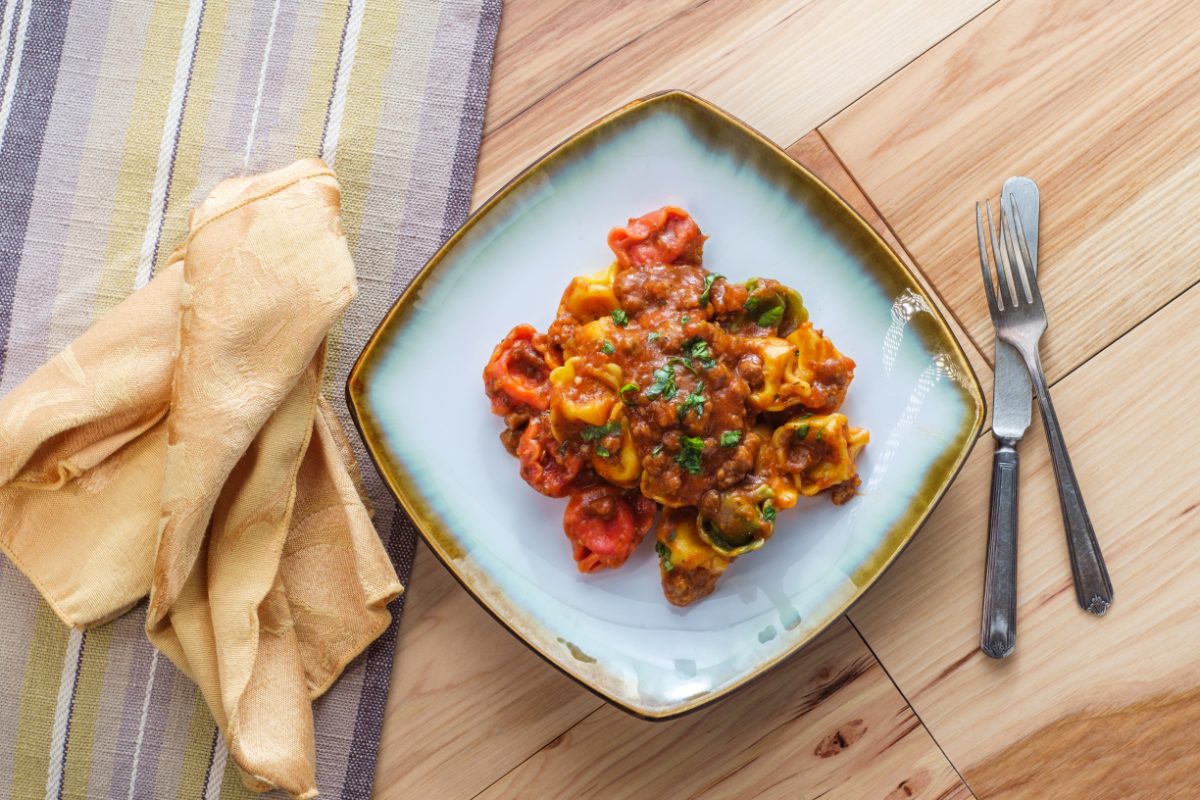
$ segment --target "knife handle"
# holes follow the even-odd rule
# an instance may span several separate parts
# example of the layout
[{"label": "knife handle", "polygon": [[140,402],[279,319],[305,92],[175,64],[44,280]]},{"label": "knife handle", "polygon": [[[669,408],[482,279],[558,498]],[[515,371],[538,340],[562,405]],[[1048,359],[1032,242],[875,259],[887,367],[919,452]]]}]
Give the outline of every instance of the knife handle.
[{"label": "knife handle", "polygon": [[1019,461],[1017,452],[1012,443],[998,439],[993,462],[987,553],[981,631],[981,650],[990,657],[999,659],[1008,656],[1015,647],[1016,619],[1017,530]]}]

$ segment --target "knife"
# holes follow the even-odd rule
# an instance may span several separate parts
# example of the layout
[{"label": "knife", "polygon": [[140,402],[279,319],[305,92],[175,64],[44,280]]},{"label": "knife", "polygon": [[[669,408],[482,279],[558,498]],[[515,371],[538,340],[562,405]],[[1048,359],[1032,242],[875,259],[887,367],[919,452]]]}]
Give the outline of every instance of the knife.
[{"label": "knife", "polygon": [[[1005,658],[1015,647],[1016,619],[1017,528],[1019,463],[1016,447],[1031,424],[1032,389],[1027,370],[1019,354],[1009,345],[997,339],[995,343],[995,358],[992,430],[997,445],[994,453],[981,634],[981,650],[992,658]],[[1040,197],[1036,183],[1027,177],[1010,177],[1003,185],[1003,196],[1012,195],[1027,238],[1033,271],[1037,273]]]}]

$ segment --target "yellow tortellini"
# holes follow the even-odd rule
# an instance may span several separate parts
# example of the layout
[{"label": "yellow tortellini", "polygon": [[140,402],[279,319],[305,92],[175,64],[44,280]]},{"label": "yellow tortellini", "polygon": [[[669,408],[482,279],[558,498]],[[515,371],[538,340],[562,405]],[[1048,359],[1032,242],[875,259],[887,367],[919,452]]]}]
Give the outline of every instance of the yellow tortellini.
[{"label": "yellow tortellini", "polygon": [[631,436],[623,405],[619,403],[614,405],[609,420],[609,426],[620,426],[620,444],[618,448],[610,450],[607,459],[593,449],[591,461],[593,468],[599,476],[610,482],[623,488],[631,488],[637,486],[642,473],[642,465]]},{"label": "yellow tortellini", "polygon": [[574,430],[583,425],[598,426],[607,424],[614,407],[618,403],[617,392],[621,384],[622,371],[619,365],[610,362],[597,367],[589,366],[580,356],[567,358],[563,365],[550,372],[551,393],[550,414],[551,431],[557,441],[563,441]]},{"label": "yellow tortellini", "polygon": [[[811,408],[821,408],[828,400],[824,393],[814,389],[814,364],[843,357],[823,334],[806,322],[784,338],[768,336],[753,340],[757,352],[763,363],[763,384],[748,397],[751,404],[760,411],[781,411],[796,405],[804,405]],[[847,367],[852,370],[854,365],[850,362]]]},{"label": "yellow tortellini", "polygon": [[[769,444],[760,451],[760,465],[768,476],[768,483],[775,492],[774,503],[779,508],[792,508],[800,495],[810,496],[855,478],[857,474],[854,460],[869,441],[869,433],[864,429],[850,426],[845,415],[834,413],[825,415],[815,415],[792,420],[778,427],[771,435]],[[808,443],[808,448],[796,447]]]},{"label": "yellow tortellini", "polygon": [[616,262],[607,268],[591,275],[575,277],[569,285],[561,300],[561,308],[567,311],[581,322],[586,322],[604,317],[619,307],[613,288],[613,283],[616,272]]}]

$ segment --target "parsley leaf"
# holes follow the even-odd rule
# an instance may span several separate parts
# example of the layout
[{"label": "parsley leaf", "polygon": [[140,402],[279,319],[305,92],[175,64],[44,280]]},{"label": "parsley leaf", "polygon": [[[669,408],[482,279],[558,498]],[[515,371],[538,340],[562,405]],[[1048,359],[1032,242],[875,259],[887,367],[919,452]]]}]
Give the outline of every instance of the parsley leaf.
[{"label": "parsley leaf", "polygon": [[681,365],[690,372],[694,374],[699,374],[697,370],[692,362],[690,357],[683,358],[677,357],[668,358],[668,366]]},{"label": "parsley leaf", "polygon": [[681,316],[680,323],[682,325],[687,323],[690,319],[689,315],[685,315],[687,314]]},{"label": "parsley leaf", "polygon": [[663,571],[668,572],[672,571],[674,567],[672,560],[672,555],[670,549],[661,541],[656,541],[655,546],[655,550],[659,557]]},{"label": "parsley leaf", "polygon": [[607,355],[611,355],[615,353],[615,348],[612,342],[606,339],[602,342],[601,351]]},{"label": "parsley leaf", "polygon": [[697,361],[706,369],[712,369],[718,364],[712,353],[709,342],[698,336],[683,342],[683,351],[688,359]]},{"label": "parsley leaf", "polygon": [[601,426],[585,426],[581,431],[580,436],[586,442],[594,442],[619,433],[621,430],[621,422],[613,421]]},{"label": "parsley leaf", "polygon": [[762,313],[758,318],[758,325],[761,327],[772,327],[779,323],[783,316],[784,308],[782,303]]},{"label": "parsley leaf", "polygon": [[743,306],[745,310],[751,314],[753,314],[757,311],[760,304],[759,298],[752,296],[745,301]]},{"label": "parsley leaf", "polygon": [[634,383],[627,383],[620,387],[618,394],[621,400],[627,405],[634,405],[636,398],[629,398],[625,395],[631,393],[636,396],[640,388]]},{"label": "parsley leaf", "polygon": [[686,437],[681,438],[681,450],[675,457],[674,461],[691,474],[696,475],[701,472],[701,458],[704,448],[704,440],[697,437]]},{"label": "parsley leaf", "polygon": [[666,366],[656,369],[653,373],[654,381],[643,394],[649,399],[653,399],[660,396],[667,400],[673,399],[677,393],[673,364],[669,362]]},{"label": "parsley leaf", "polygon": [[626,312],[622,309],[617,308],[611,312],[611,318],[616,325],[620,327],[625,327],[628,323],[628,317]]},{"label": "parsley leaf", "polygon": [[716,279],[725,277],[722,275],[713,273],[707,275],[704,280],[704,287],[703,291],[699,297],[699,304],[701,308],[706,307],[710,300],[710,294],[711,288]]},{"label": "parsley leaf", "polygon": [[793,432],[794,439],[801,440],[806,439],[810,431],[811,426],[808,424],[804,424],[796,427]]},{"label": "parsley leaf", "polygon": [[593,451],[598,455],[603,458],[608,458],[611,456],[611,452],[607,448],[603,446],[596,446]]},{"label": "parsley leaf", "polygon": [[739,444],[743,435],[741,430],[730,430],[722,433],[720,439],[720,446],[725,447],[733,447]]},{"label": "parsley leaf", "polygon": [[774,522],[776,518],[777,512],[772,500],[768,498],[763,504],[761,508],[761,514],[764,520],[770,522]]},{"label": "parsley leaf", "polygon": [[656,456],[662,453],[664,445],[660,443],[656,445],[651,449],[651,455]]},{"label": "parsley leaf", "polygon": [[647,343],[651,343],[655,342],[661,338],[661,333],[657,332],[653,332],[648,334],[646,338]]},{"label": "parsley leaf", "polygon": [[814,442],[818,442],[818,443],[823,441],[824,432],[824,428],[819,428],[813,438]]},{"label": "parsley leaf", "polygon": [[704,382],[700,381],[693,392],[685,397],[683,401],[677,406],[677,418],[681,423],[684,419],[689,411],[694,410],[697,417],[703,417],[704,405],[707,399],[703,394],[704,388]]}]

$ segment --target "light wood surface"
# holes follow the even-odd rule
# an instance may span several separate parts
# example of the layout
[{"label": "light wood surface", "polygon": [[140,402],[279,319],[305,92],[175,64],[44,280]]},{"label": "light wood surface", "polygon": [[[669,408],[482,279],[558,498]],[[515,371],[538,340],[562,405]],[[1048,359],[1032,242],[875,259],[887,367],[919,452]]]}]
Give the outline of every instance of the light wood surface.
[{"label": "light wood surface", "polygon": [[1052,328],[1043,347],[1060,416],[1116,588],[1116,603],[1103,620],[1076,608],[1053,481],[1038,417],[1022,448],[1018,649],[1006,662],[992,662],[976,650],[992,445],[987,433],[923,532],[865,598],[812,646],[751,686],[710,708],[669,723],[644,723],[610,707],[540,660],[479,608],[421,545],[410,584],[376,778],[379,798],[567,798],[784,797],[844,799],[1157,800],[1200,797],[1200,466],[1200,429],[1190,403],[1200,378],[1193,354],[1200,307],[1196,179],[1200,177],[1200,4],[1017,0],[962,2],[675,0],[660,3],[511,0],[505,6],[476,191],[477,202],[568,134],[631,98],[663,88],[690,88],[768,134],[837,190],[900,251],[949,315],[990,400],[992,336],[980,290],[973,236],[973,202],[996,193],[1006,175],[1024,173],[1039,181],[1043,198],[1041,274]]}]

